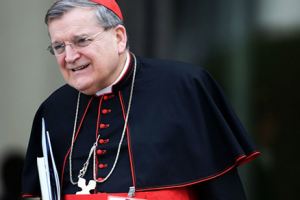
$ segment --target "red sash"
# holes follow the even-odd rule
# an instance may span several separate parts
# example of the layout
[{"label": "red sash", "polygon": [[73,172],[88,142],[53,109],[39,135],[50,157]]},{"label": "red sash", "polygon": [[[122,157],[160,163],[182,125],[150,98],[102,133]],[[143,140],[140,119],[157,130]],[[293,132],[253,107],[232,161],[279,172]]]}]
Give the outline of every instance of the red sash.
[{"label": "red sash", "polygon": [[[193,189],[193,188],[189,186],[190,187],[184,187],[168,189],[154,191],[144,192],[136,192],[134,198],[141,198],[149,200],[197,200],[196,194]],[[127,197],[128,193],[96,193],[98,194],[82,195],[65,195],[63,199],[64,200],[107,200],[109,196]]]}]

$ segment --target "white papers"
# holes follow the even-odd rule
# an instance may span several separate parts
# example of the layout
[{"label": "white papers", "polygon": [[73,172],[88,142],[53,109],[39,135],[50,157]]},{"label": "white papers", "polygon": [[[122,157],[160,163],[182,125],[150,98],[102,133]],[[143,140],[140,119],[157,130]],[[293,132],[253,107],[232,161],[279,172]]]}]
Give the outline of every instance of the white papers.
[{"label": "white papers", "polygon": [[43,200],[49,200],[49,193],[47,185],[45,188],[44,186],[47,181],[47,178],[45,165],[44,158],[42,157],[38,157],[37,160],[38,170],[40,182],[41,191]]},{"label": "white papers", "polygon": [[42,195],[42,199],[45,200],[60,200],[60,188],[59,179],[54,159],[50,140],[49,134],[50,133],[46,132],[45,121],[43,117],[42,122],[42,145],[43,157],[37,159],[38,170],[39,174],[40,184]]}]

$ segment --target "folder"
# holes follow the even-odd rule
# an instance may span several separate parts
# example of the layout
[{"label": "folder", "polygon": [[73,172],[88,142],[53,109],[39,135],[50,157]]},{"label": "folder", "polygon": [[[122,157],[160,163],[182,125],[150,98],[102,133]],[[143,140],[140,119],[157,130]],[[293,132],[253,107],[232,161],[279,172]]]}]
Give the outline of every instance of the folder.
[{"label": "folder", "polygon": [[60,186],[59,177],[57,171],[51,145],[51,143],[48,130],[47,132],[46,130],[45,121],[43,117],[42,120],[42,144],[43,157],[38,157],[37,160],[38,171],[40,183],[41,192],[43,200],[60,200],[61,197],[60,192]]}]

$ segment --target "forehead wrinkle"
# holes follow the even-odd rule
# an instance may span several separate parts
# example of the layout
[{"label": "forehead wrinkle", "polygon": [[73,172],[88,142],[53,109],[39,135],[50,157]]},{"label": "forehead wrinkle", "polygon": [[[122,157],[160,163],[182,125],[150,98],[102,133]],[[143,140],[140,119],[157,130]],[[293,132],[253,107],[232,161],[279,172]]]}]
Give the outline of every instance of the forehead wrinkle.
[{"label": "forehead wrinkle", "polygon": [[[90,34],[91,30],[86,29],[81,26],[75,27],[74,26],[70,28],[66,27],[67,30],[64,30],[58,31],[55,33],[53,38],[51,37],[52,43],[64,41],[71,41],[79,37],[86,36],[88,36]],[[51,36],[51,34],[49,35]]]},{"label": "forehead wrinkle", "polygon": [[[61,18],[51,20],[48,27],[49,33],[51,40],[52,43],[58,41],[67,41],[71,40],[76,37],[82,36],[83,35],[87,35],[91,34],[93,30],[93,26],[97,25],[96,24],[95,15],[94,10],[86,9],[75,8],[64,14]],[[88,13],[85,18],[81,17],[77,17],[78,15],[77,11],[87,12],[88,10]],[[71,19],[72,23],[68,24],[68,23]],[[76,13],[75,17],[74,13]]]}]

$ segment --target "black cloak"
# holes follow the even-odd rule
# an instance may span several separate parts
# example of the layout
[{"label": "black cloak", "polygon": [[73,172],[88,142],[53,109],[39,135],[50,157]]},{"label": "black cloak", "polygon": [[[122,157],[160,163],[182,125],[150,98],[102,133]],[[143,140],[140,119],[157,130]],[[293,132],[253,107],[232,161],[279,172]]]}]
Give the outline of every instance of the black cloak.
[{"label": "black cloak", "polygon": [[[122,144],[120,156],[115,170],[107,181],[97,185],[95,192],[128,192],[128,187],[135,186],[137,191],[143,191],[186,186],[203,182],[209,182],[224,174],[235,171],[235,167],[252,159],[259,154],[222,91],[216,82],[206,70],[186,63],[153,59],[148,59],[137,57],[137,69],[132,102],[126,134]],[[77,175],[86,160],[91,147],[100,133],[101,135],[96,151],[96,164],[95,174],[96,178],[105,177],[109,172],[115,159],[118,145],[122,133],[132,80],[134,61],[132,60],[128,69],[123,77],[113,88],[112,92],[99,96],[90,96],[81,94],[77,128],[80,126],[74,145],[72,174],[74,181],[77,181]],[[39,108],[34,119],[23,175],[23,196],[40,196],[38,174],[36,166],[36,158],[42,156],[41,145],[41,119],[45,118],[46,128],[49,132],[56,164],[62,185],[62,194],[73,194],[80,189],[70,183],[69,157],[74,122],[78,91],[65,84],[48,97]],[[92,179],[94,172],[91,160],[85,179]]]}]

